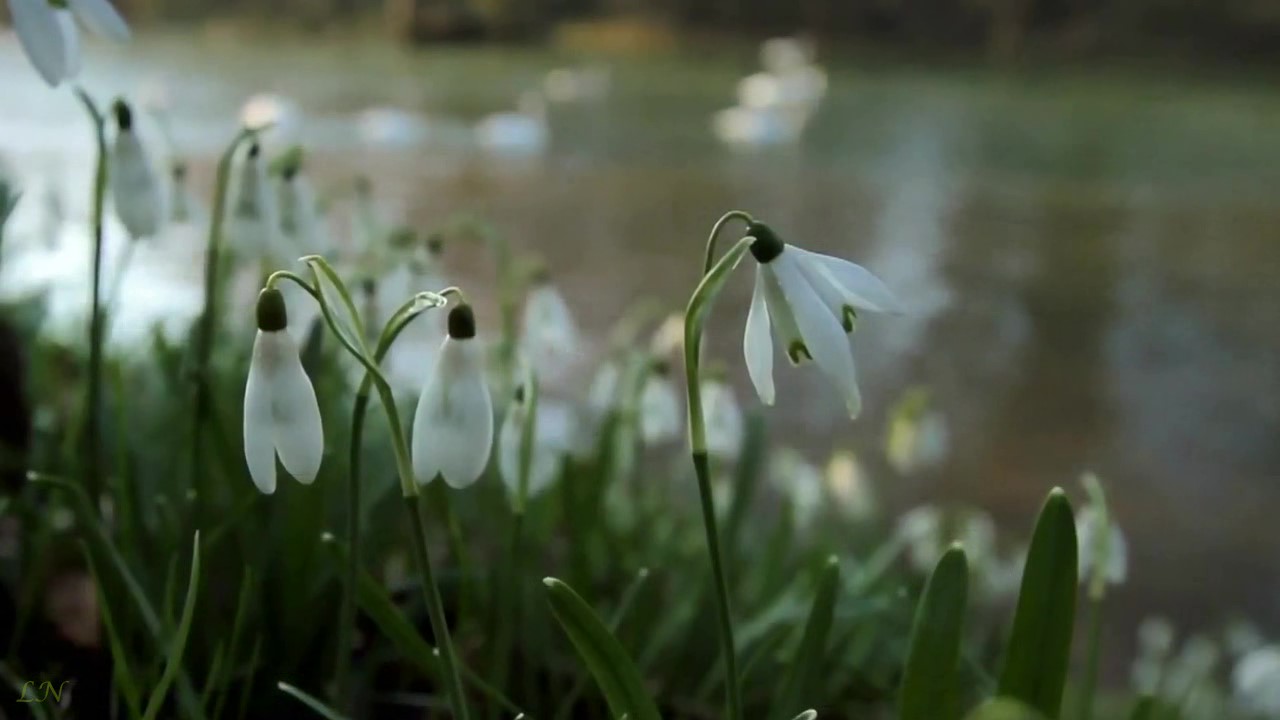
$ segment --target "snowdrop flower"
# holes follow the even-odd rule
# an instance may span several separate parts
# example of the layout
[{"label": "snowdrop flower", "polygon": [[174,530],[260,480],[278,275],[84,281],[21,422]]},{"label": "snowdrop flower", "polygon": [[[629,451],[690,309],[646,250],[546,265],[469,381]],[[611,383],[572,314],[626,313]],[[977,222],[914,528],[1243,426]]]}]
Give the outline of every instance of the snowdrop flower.
[{"label": "snowdrop flower", "polygon": [[861,408],[861,398],[857,383],[853,352],[845,335],[854,332],[858,310],[877,312],[897,311],[898,303],[886,286],[866,269],[848,261],[807,251],[785,243],[766,225],[753,221],[746,234],[754,239],[749,250],[757,262],[755,286],[744,335],[744,353],[749,373],[762,402],[770,406],[774,402],[772,325],[793,366],[811,360],[839,387],[850,417],[856,418]]},{"label": "snowdrop flower", "polygon": [[704,417],[706,428],[707,451],[710,455],[730,460],[736,459],[740,455],[744,433],[744,419],[731,387],[722,376],[713,374],[702,382],[702,393]]},{"label": "snowdrop flower", "polygon": [[324,249],[322,239],[323,225],[318,203],[313,186],[301,172],[301,157],[287,163],[281,169],[278,187],[278,203],[281,234],[289,243],[292,248],[299,252],[319,252]]},{"label": "snowdrop flower", "polygon": [[602,418],[615,408],[618,402],[619,387],[621,380],[621,371],[616,360],[610,359],[601,364],[590,384],[587,395],[587,407],[592,414]]},{"label": "snowdrop flower", "polygon": [[653,362],[644,383],[639,402],[639,419],[641,438],[646,445],[654,445],[675,439],[680,433],[682,412],[677,394],[670,378],[670,369],[667,362],[660,360]]},{"label": "snowdrop flower", "polygon": [[153,237],[160,231],[166,214],[164,188],[147,149],[142,143],[135,130],[132,110],[124,100],[117,100],[113,107],[118,131],[109,158],[109,178],[116,215],[134,240]]},{"label": "snowdrop flower", "polygon": [[81,63],[80,37],[75,22],[76,18],[95,33],[116,41],[129,40],[130,32],[127,24],[108,0],[67,0],[56,4],[50,0],[8,0],[15,32],[24,51],[33,66],[49,86],[54,87],[77,76]]},{"label": "snowdrop flower", "polygon": [[912,388],[906,392],[891,413],[886,444],[886,454],[890,463],[899,474],[907,475],[938,465],[946,458],[950,444],[950,433],[945,417],[931,406],[930,394],[926,388]]},{"label": "snowdrop flower", "polygon": [[170,177],[171,185],[171,195],[169,221],[175,224],[197,223],[203,214],[199,201],[190,190],[187,179],[188,169],[185,162],[178,161],[173,164]]},{"label": "snowdrop flower", "polygon": [[[558,477],[564,456],[570,451],[573,434],[573,415],[566,407],[550,404],[540,398],[535,412],[529,473],[527,484],[527,495],[531,498],[548,489]],[[518,386],[500,430],[498,442],[498,466],[501,477],[512,495],[518,495],[520,480],[520,459],[523,428],[529,420],[529,407],[524,386]]]},{"label": "snowdrop flower", "polygon": [[559,367],[577,356],[580,350],[581,342],[578,330],[569,307],[544,270],[533,278],[533,285],[525,302],[522,323],[521,349],[533,366],[541,369]]},{"label": "snowdrop flower", "polygon": [[822,508],[826,500],[823,475],[821,470],[808,461],[802,454],[792,448],[782,448],[770,454],[768,475],[771,485],[790,501],[791,507],[797,526],[805,526],[814,519]]},{"label": "snowdrop flower", "polygon": [[460,304],[450,310],[447,319],[447,334],[419,398],[412,431],[411,455],[416,480],[421,485],[431,482],[438,474],[453,488],[464,488],[474,483],[487,465],[493,438],[493,408],[485,375],[482,344],[477,341],[474,314],[470,305]]},{"label": "snowdrop flower", "polygon": [[854,454],[848,451],[834,453],[828,463],[825,476],[827,490],[831,498],[846,517],[859,521],[865,521],[874,516],[876,509],[876,500],[868,477]]},{"label": "snowdrop flower", "polygon": [[925,505],[908,511],[899,517],[896,528],[897,537],[905,543],[908,560],[914,569],[923,573],[930,572],[937,559],[942,540],[942,512],[938,507]]},{"label": "snowdrop flower", "polygon": [[1259,648],[1248,653],[1239,660],[1232,673],[1232,682],[1236,696],[1241,705],[1250,711],[1265,717],[1280,717],[1280,646],[1273,645]]},{"label": "snowdrop flower", "polygon": [[283,295],[273,287],[260,292],[256,311],[258,328],[245,391],[243,431],[246,461],[253,481],[261,493],[272,494],[276,487],[276,456],[290,474],[305,485],[313,482],[319,470],[323,453],[323,428],[317,400],[312,384],[302,367],[297,344],[287,330],[287,315]]},{"label": "snowdrop flower", "polygon": [[235,250],[244,258],[255,260],[292,260],[283,256],[279,235],[279,221],[277,204],[268,182],[267,174],[260,145],[254,141],[250,146],[241,167],[234,194],[231,199],[228,238]]},{"label": "snowdrop flower", "polygon": [[1091,596],[1100,597],[1107,585],[1118,585],[1123,583],[1127,576],[1127,542],[1119,525],[1111,521],[1101,484],[1094,474],[1086,474],[1082,481],[1091,500],[1076,514],[1076,529],[1079,548],[1079,582],[1089,584]]}]

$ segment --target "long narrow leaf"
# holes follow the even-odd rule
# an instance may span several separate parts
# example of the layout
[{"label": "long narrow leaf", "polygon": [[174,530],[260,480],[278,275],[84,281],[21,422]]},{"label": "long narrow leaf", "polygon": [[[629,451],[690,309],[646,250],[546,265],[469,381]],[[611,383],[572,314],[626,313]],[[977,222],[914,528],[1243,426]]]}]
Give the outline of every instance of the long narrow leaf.
[{"label": "long narrow leaf", "polygon": [[813,704],[813,697],[821,686],[820,680],[825,658],[827,644],[833,622],[835,601],[839,584],[839,562],[837,557],[831,555],[825,563],[800,643],[790,664],[791,668],[775,706],[773,717],[792,718],[794,714]]},{"label": "long narrow leaf", "polygon": [[915,614],[901,692],[899,720],[947,720],[958,715],[955,698],[957,665],[959,660],[964,618],[967,609],[968,569],[964,550],[957,543],[943,554],[929,578]]},{"label": "long narrow leaf", "polygon": [[[130,718],[136,719],[141,716],[140,694],[135,682],[135,676],[128,661],[128,656],[113,615],[110,597],[103,596],[98,599],[101,610],[102,620],[107,636],[113,664],[113,676],[117,687],[124,699]],[[81,541],[82,550],[96,587],[103,587],[100,573],[86,542]]]},{"label": "long narrow leaf", "polygon": [[552,612],[572,642],[584,664],[595,679],[614,715],[620,717],[625,715],[634,720],[661,720],[657,709],[644,687],[639,672],[622,647],[591,608],[568,586],[552,577],[544,580],[548,590],[548,597]]},{"label": "long narrow leaf", "polygon": [[1044,716],[1026,705],[1013,699],[999,697],[990,700],[977,707],[964,720],[1044,720]]},{"label": "long narrow leaf", "polygon": [[313,696],[296,687],[284,682],[277,683],[278,689],[296,699],[318,715],[328,720],[348,720],[345,717]]},{"label": "long narrow leaf", "polygon": [[182,660],[192,623],[199,585],[200,565],[200,535],[198,529],[194,536],[191,568],[187,592],[181,619],[172,643],[161,679],[151,693],[143,720],[155,720],[158,716],[169,687],[177,676]]},{"label": "long narrow leaf", "polygon": [[1049,495],[1039,516],[1028,553],[1012,630],[999,683],[999,694],[1019,700],[1051,719],[1059,716],[1067,674],[1076,605],[1078,571],[1077,542],[1072,509],[1063,491],[1056,487]]}]

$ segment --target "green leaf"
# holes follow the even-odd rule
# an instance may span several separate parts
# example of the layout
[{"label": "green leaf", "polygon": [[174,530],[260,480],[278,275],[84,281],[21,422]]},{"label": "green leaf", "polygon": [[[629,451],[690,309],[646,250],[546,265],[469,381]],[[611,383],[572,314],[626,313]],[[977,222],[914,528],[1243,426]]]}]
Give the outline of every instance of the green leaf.
[{"label": "green leaf", "polygon": [[1178,709],[1154,696],[1145,695],[1138,698],[1128,717],[1128,720],[1178,720],[1183,716]]},{"label": "green leaf", "polygon": [[545,578],[544,583],[548,589],[548,599],[552,612],[574,646],[583,662],[598,684],[614,716],[628,715],[632,720],[661,720],[657,709],[644,687],[639,672],[622,647],[591,608],[569,586],[554,578]]},{"label": "green leaf", "polygon": [[809,709],[792,718],[792,720],[815,720],[818,718],[818,714],[814,709]]},{"label": "green leaf", "polygon": [[965,720],[1044,720],[1044,716],[1026,705],[1013,699],[997,697],[987,701],[978,707],[966,716]]},{"label": "green leaf", "polygon": [[347,720],[345,717],[313,696],[296,687],[284,682],[277,682],[278,689],[293,697],[320,716],[328,720]]},{"label": "green leaf", "polygon": [[190,632],[198,592],[200,568],[200,535],[198,529],[194,536],[191,567],[187,592],[181,619],[178,628],[168,652],[168,656],[161,679],[151,693],[144,715],[144,720],[155,720],[163,705],[165,695],[176,677],[181,666],[186,644]]},{"label": "green leaf", "polygon": [[1039,516],[1028,553],[1012,630],[999,683],[999,694],[1021,701],[1049,718],[1058,718],[1068,669],[1077,593],[1077,542],[1072,509],[1063,491],[1056,487],[1049,495]]},{"label": "green leaf", "polygon": [[837,557],[831,555],[826,562],[819,579],[811,610],[799,645],[790,663],[791,669],[776,702],[773,716],[786,719],[805,705],[811,703],[820,686],[826,651],[826,646],[833,622],[836,593],[839,583],[839,562]]},{"label": "green leaf", "polygon": [[[97,599],[101,609],[102,621],[108,639],[113,665],[113,677],[117,689],[123,698],[130,718],[138,718],[141,714],[140,696],[135,681],[135,676],[129,665],[128,656],[111,608],[111,597],[104,594]],[[97,589],[103,587],[102,579],[87,543],[81,540],[82,551]]]},{"label": "green leaf", "polygon": [[965,552],[959,544],[955,544],[943,554],[929,578],[915,614],[901,689],[899,716],[901,720],[941,720],[958,716],[955,694],[956,688],[956,672],[961,650],[964,618],[967,608],[968,570]]}]

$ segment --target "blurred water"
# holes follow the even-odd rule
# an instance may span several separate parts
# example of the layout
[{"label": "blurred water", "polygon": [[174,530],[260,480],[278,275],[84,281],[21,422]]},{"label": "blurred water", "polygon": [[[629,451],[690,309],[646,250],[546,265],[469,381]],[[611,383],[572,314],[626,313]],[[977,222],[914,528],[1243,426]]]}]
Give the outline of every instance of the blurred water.
[{"label": "blurred water", "polygon": [[[514,159],[487,155],[469,143],[468,125],[486,113],[515,107],[516,95],[566,59],[542,51],[444,50],[411,54],[369,42],[274,40],[269,44],[174,35],[144,39],[126,50],[94,46],[86,85],[103,97],[122,91],[168,104],[174,143],[196,161],[197,181],[207,188],[212,157],[234,132],[236,109],[255,91],[277,92],[297,108],[281,131],[312,144],[321,186],[346,183],[356,171],[370,174],[386,201],[426,228],[463,209],[483,213],[523,248],[545,255],[587,330],[598,338],[640,296],[681,308],[697,274],[705,233],[722,210],[744,207],[799,243],[859,260],[882,276],[908,305],[905,317],[866,319],[857,349],[867,409],[852,425],[815,373],[781,370],[775,430],[815,458],[850,445],[879,473],[892,506],[956,499],[991,509],[1009,530],[1025,534],[1044,491],[1092,468],[1110,482],[1116,511],[1132,540],[1131,582],[1120,591],[1117,633],[1140,607],[1162,609],[1188,622],[1206,625],[1237,609],[1274,626],[1280,622],[1280,552],[1273,517],[1280,505],[1280,243],[1280,95],[1264,80],[1226,85],[1145,72],[1093,71],[996,76],[978,71],[831,64],[831,94],[801,146],[739,154],[719,147],[708,129],[711,113],[732,102],[734,80],[755,68],[750,48],[615,63],[609,98],[551,110],[551,146],[544,155]],[[89,131],[70,95],[41,87],[9,38],[0,44],[1,148],[28,188],[59,187],[68,219],[83,222]],[[951,426],[953,452],[943,467],[916,478],[894,479],[878,456],[888,406],[915,382],[931,386]],[[362,144],[354,118],[364,110],[393,106],[419,113],[427,144],[411,148]],[[739,277],[718,305],[709,338],[714,351],[737,367],[750,283]],[[166,270],[198,282],[198,232],[168,245]],[[488,280],[481,256],[464,253],[459,266],[471,289]],[[41,239],[31,206],[23,208],[28,243]]]}]

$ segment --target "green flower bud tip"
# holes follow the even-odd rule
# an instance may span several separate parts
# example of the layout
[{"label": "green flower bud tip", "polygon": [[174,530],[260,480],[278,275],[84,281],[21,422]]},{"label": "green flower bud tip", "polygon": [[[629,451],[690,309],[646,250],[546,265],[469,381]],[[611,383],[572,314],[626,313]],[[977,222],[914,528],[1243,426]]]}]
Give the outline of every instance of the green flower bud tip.
[{"label": "green flower bud tip", "polygon": [[759,222],[754,222],[749,225],[746,235],[754,239],[749,248],[751,253],[758,263],[763,264],[769,263],[781,254],[786,245],[769,226]]},{"label": "green flower bud tip", "polygon": [[255,140],[250,146],[248,150],[248,158],[253,159],[258,158],[261,152],[260,144]]},{"label": "green flower bud tip", "polygon": [[188,172],[188,168],[185,162],[179,161],[173,164],[171,172],[173,180],[178,183],[185,181]]},{"label": "green flower bud tip", "polygon": [[656,359],[652,361],[650,369],[653,374],[659,376],[664,377],[668,375],[670,371],[670,363],[664,359]]},{"label": "green flower bud tip", "polygon": [[444,236],[438,233],[434,233],[426,238],[426,247],[429,253],[434,256],[439,256],[442,252],[444,244]]},{"label": "green flower bud tip", "polygon": [[514,400],[517,404],[521,404],[525,402],[525,388],[523,384],[516,386],[514,393]]},{"label": "green flower bud tip", "polygon": [[389,239],[392,246],[401,249],[411,247],[417,239],[417,233],[412,227],[402,226],[394,229],[391,234]]},{"label": "green flower bud tip", "polygon": [[118,129],[122,132],[128,132],[132,130],[133,121],[131,109],[126,101],[122,99],[117,99],[113,104],[113,109]]},{"label": "green flower bud tip", "polygon": [[299,145],[294,145],[279,156],[272,162],[271,171],[279,174],[286,180],[291,180],[299,174],[303,164],[303,148]]},{"label": "green flower bud tip", "polygon": [[476,333],[476,327],[473,309],[467,304],[459,304],[450,310],[447,319],[448,336],[458,340],[475,338]]},{"label": "green flower bud tip", "polygon": [[277,332],[287,329],[287,312],[282,293],[276,288],[265,288],[260,292],[256,307],[256,312],[258,329],[264,332]]}]

